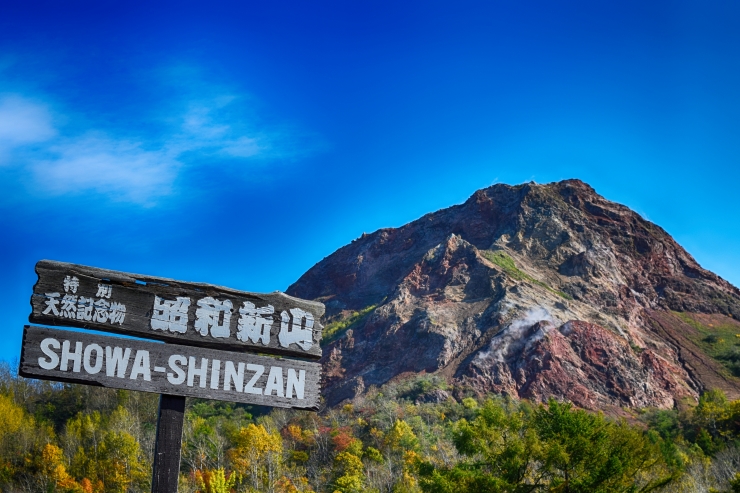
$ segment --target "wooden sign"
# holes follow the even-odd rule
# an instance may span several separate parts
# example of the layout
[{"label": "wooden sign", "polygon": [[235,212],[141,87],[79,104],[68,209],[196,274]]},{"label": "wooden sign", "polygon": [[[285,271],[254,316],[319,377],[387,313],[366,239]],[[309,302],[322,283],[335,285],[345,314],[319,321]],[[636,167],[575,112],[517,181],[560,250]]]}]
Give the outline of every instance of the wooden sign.
[{"label": "wooden sign", "polygon": [[145,341],[41,327],[25,326],[24,332],[19,374],[26,377],[183,396],[221,400],[269,406],[317,410],[319,402],[320,363]]},{"label": "wooden sign", "polygon": [[321,357],[320,343],[322,327],[320,319],[324,312],[324,304],[294,298],[277,291],[269,294],[249,293],[203,283],[193,283],[100,269],[73,264],[42,260],[35,265],[38,278],[31,300],[32,310],[29,321],[34,323],[94,329],[188,345],[232,350],[246,350],[316,359]]},{"label": "wooden sign", "polygon": [[191,283],[43,260],[36,264],[38,279],[32,293],[30,322],[101,330],[173,343],[169,344],[25,325],[19,373],[25,377],[160,393],[152,486],[152,493],[177,493],[181,443],[186,396],[278,407],[318,410],[320,394],[320,363],[257,355],[256,352],[319,359],[324,304],[294,298],[279,292],[269,294],[249,293],[203,283]]}]

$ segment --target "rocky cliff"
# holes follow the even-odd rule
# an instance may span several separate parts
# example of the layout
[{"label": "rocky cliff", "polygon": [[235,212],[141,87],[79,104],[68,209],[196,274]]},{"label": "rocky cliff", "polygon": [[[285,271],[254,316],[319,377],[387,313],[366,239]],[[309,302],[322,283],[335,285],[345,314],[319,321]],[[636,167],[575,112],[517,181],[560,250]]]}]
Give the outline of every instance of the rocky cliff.
[{"label": "rocky cliff", "polygon": [[740,398],[740,379],[733,376],[734,364],[740,361],[740,290],[702,267],[663,230],[628,208],[605,199],[580,180],[569,180],[550,184],[498,185],[476,192],[465,203],[432,213],[404,226],[366,234],[319,262],[286,291],[291,295],[325,302],[327,309],[324,348],[324,393],[330,406],[363,392],[367,387],[415,373],[435,373],[450,382],[458,395],[495,392],[542,401],[551,396],[568,399],[585,408],[656,406],[665,409],[695,400],[705,388],[722,388],[731,398]]}]

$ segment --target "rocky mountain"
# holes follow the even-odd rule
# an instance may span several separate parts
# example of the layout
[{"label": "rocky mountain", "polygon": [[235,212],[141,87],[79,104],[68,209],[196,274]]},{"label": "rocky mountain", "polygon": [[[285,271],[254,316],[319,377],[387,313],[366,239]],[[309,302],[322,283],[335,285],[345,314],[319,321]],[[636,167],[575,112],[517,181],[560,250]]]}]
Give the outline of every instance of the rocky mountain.
[{"label": "rocky mountain", "polygon": [[662,229],[626,207],[606,200],[580,180],[568,180],[550,184],[496,185],[476,192],[465,203],[426,215],[406,225],[365,234],[316,264],[286,291],[291,295],[324,302],[327,308],[324,346],[324,393],[330,406],[357,395],[369,387],[417,373],[436,374],[450,382],[455,397],[493,392],[540,401],[555,395],[585,408],[653,407],[670,408],[694,401],[705,388],[721,388],[732,398],[740,398],[740,352],[740,290],[701,266]]}]

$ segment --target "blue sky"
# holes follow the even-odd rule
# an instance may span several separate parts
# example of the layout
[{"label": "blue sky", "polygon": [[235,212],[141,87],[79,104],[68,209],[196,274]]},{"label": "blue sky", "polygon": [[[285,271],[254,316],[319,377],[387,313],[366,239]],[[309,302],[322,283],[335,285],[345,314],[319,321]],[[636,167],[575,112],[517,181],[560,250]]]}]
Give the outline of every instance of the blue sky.
[{"label": "blue sky", "polygon": [[215,6],[190,2],[0,2],[0,267],[0,304],[6,336],[0,348],[0,360],[19,356],[21,329],[27,318],[36,260],[51,259],[259,291],[283,290],[315,263],[363,233],[404,224],[428,212],[462,202],[476,190],[497,183],[545,182],[579,177],[609,199],[626,204],[671,233],[704,266],[740,286],[740,91],[740,4],[736,2],[509,2],[222,2]]}]

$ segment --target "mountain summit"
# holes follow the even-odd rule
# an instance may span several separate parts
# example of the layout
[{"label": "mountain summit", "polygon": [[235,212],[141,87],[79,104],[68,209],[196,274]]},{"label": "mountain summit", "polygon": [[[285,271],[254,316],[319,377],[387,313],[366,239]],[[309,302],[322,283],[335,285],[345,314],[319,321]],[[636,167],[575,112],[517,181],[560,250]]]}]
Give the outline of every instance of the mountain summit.
[{"label": "mountain summit", "polygon": [[[674,407],[696,399],[705,388],[721,388],[732,398],[740,397],[740,354],[740,290],[701,266],[668,233],[623,205],[608,201],[578,179],[549,184],[495,185],[476,192],[464,203],[426,215],[400,228],[382,229],[357,239],[316,264],[286,291],[292,296],[322,301],[327,306],[324,348],[324,393],[330,406],[361,393],[368,387],[416,373],[436,374],[446,379],[459,395],[494,392],[541,401],[553,396],[593,410],[611,407]],[[444,392],[438,391],[426,399],[445,398]]]}]

